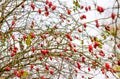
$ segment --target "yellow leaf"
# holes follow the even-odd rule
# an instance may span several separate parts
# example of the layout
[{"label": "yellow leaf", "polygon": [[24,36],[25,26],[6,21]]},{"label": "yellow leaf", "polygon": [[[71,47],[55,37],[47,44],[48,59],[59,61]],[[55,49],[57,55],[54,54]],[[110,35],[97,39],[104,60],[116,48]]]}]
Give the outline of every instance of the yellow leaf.
[{"label": "yellow leaf", "polygon": [[24,71],[22,75],[21,76],[21,77],[25,77],[28,76],[28,72],[26,71]]},{"label": "yellow leaf", "polygon": [[31,36],[28,36],[26,40],[26,44],[29,45],[31,44]]},{"label": "yellow leaf", "polygon": [[112,68],[118,72],[120,71],[120,66],[114,66],[116,67]]}]

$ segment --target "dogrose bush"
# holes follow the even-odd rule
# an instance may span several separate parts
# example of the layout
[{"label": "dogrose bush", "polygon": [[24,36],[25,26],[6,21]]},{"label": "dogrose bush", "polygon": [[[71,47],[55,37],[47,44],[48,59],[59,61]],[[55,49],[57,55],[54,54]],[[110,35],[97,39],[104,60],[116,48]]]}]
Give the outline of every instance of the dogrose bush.
[{"label": "dogrose bush", "polygon": [[[119,75],[120,67],[120,38],[119,33],[120,35],[119,16],[120,2],[117,0],[113,0],[113,6],[112,4],[108,7],[104,7],[108,5],[98,5],[99,2],[92,0],[86,2],[83,0],[66,1],[58,0],[2,0],[0,3],[0,77],[4,79],[4,78],[8,79],[19,78],[23,79],[26,78],[30,79],[34,78],[47,79],[77,79],[85,78],[90,79],[95,78],[99,74],[105,78],[119,78],[120,74]],[[68,5],[67,3],[72,3]],[[96,18],[93,17],[96,16]]]}]

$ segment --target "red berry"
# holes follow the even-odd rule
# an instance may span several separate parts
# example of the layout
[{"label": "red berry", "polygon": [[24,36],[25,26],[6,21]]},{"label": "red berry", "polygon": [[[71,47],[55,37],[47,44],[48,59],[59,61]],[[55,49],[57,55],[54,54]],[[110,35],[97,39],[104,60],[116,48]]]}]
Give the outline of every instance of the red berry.
[{"label": "red berry", "polygon": [[118,65],[120,66],[120,58],[118,61]]},{"label": "red berry", "polygon": [[52,6],[52,2],[49,2],[48,5],[50,8]]},{"label": "red berry", "polygon": [[45,79],[44,75],[43,77],[42,75],[41,79]]},{"label": "red berry", "polygon": [[54,73],[54,71],[52,70],[50,70],[50,74],[53,75]]},{"label": "red berry", "polygon": [[17,77],[21,77],[21,73],[19,72],[15,75],[17,75]]},{"label": "red berry", "polygon": [[113,68],[113,73],[114,73],[118,72],[114,69]]},{"label": "red berry", "polygon": [[52,6],[52,10],[56,10],[56,6]]},{"label": "red berry", "polygon": [[18,47],[14,46],[14,50],[18,50]]},{"label": "red berry", "polygon": [[53,58],[52,57],[51,55],[50,58],[51,62]]},{"label": "red berry", "polygon": [[89,66],[88,69],[89,72],[91,70]]},{"label": "red berry", "polygon": [[86,19],[86,15],[83,15],[81,16],[80,17],[81,20]]},{"label": "red berry", "polygon": [[115,15],[116,17],[115,13],[112,13],[111,16],[112,19],[115,19]]},{"label": "red berry", "polygon": [[49,66],[46,65],[45,68],[47,70],[49,70]]},{"label": "red berry", "polygon": [[102,51],[104,50],[100,50],[99,53],[100,56],[105,56],[104,52]]},{"label": "red berry", "polygon": [[48,11],[48,7],[46,5],[45,7],[45,11]]},{"label": "red berry", "polygon": [[91,10],[91,6],[88,6],[88,9]]},{"label": "red berry", "polygon": [[71,48],[73,48],[73,47],[72,43],[70,43],[67,45]]},{"label": "red berry", "polygon": [[44,49],[40,51],[42,52],[41,53],[45,55],[49,53],[49,51]]},{"label": "red berry", "polygon": [[110,64],[109,63],[105,63],[105,66],[107,70],[110,69]]},{"label": "red berry", "polygon": [[87,26],[86,23],[83,24],[84,28],[88,27]]},{"label": "red berry", "polygon": [[27,35],[25,33],[23,36],[23,39],[26,39],[27,37]]},{"label": "red berry", "polygon": [[39,57],[40,61],[44,58],[42,56]]},{"label": "red berry", "polygon": [[34,65],[32,63],[30,66],[31,71],[34,67]]},{"label": "red berry", "polygon": [[67,12],[68,16],[69,15],[71,14],[71,10],[68,9]]},{"label": "red berry", "polygon": [[36,68],[37,73],[39,70],[39,68]]},{"label": "red berry", "polygon": [[14,75],[16,75],[18,71],[16,70],[14,70]]},{"label": "red berry", "polygon": [[101,69],[103,75],[105,72],[105,70],[103,69]]},{"label": "red berry", "polygon": [[94,43],[94,48],[97,48],[99,45],[99,43],[97,42]]},{"label": "red berry", "polygon": [[117,44],[117,47],[120,48],[120,44]]},{"label": "red berry", "polygon": [[85,57],[80,58],[82,59],[82,62],[85,62]]},{"label": "red berry", "polygon": [[42,10],[40,9],[38,9],[38,13],[41,14]]},{"label": "red berry", "polygon": [[32,2],[30,5],[33,10],[35,9],[35,6]]},{"label": "red berry", "polygon": [[84,75],[82,75],[82,78],[84,78]]},{"label": "red berry", "polygon": [[49,14],[49,11],[46,11],[45,14],[46,18]]},{"label": "red berry", "polygon": [[92,52],[93,50],[93,49],[92,45],[89,45],[88,48],[89,52]]},{"label": "red berry", "polygon": [[104,8],[100,6],[97,6],[97,11],[101,13],[102,12],[104,12]]},{"label": "red berry", "polygon": [[86,5],[85,10],[88,11],[88,7]]},{"label": "red berry", "polygon": [[77,49],[74,48],[74,52],[77,52]]},{"label": "red berry", "polygon": [[37,49],[35,47],[32,47],[32,52],[33,52]]},{"label": "red berry", "polygon": [[23,8],[25,7],[24,3],[20,6]]},{"label": "red berry", "polygon": [[105,26],[105,30],[110,31],[110,26]]},{"label": "red berry", "polygon": [[83,31],[79,29],[77,29],[79,30],[77,31],[81,33]]},{"label": "red berry", "polygon": [[48,2],[50,1],[46,0],[46,4],[50,3]]},{"label": "red berry", "polygon": [[70,34],[66,34],[66,36],[71,42],[72,40],[72,38]]},{"label": "red berry", "polygon": [[79,68],[80,70],[81,66],[79,62],[78,62],[76,62],[78,70]]},{"label": "red berry", "polygon": [[97,29],[99,26],[98,20],[95,20],[96,24]]},{"label": "red berry", "polygon": [[85,7],[81,5],[80,8],[81,9],[83,9]]},{"label": "red berry", "polygon": [[13,26],[15,24],[15,20],[14,19],[11,23]]},{"label": "red berry", "polygon": [[15,36],[13,35],[10,37],[14,40],[15,40]]},{"label": "red berry", "polygon": [[35,36],[34,32],[31,33],[31,38],[34,38]]},{"label": "red berry", "polygon": [[22,70],[18,71],[22,74],[24,73],[24,70],[20,69]]},{"label": "red berry", "polygon": [[6,71],[10,71],[11,68],[8,66],[6,67],[5,68]]},{"label": "red berry", "polygon": [[11,56],[12,58],[15,54],[13,51],[11,54]]}]

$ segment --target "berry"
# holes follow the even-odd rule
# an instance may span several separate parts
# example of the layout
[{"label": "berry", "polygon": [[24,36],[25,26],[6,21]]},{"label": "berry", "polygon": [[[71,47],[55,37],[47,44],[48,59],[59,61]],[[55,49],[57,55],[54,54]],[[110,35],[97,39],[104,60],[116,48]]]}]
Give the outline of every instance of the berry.
[{"label": "berry", "polygon": [[14,40],[15,40],[15,36],[13,35],[10,37]]},{"label": "berry", "polygon": [[89,52],[92,52],[93,50],[93,49],[92,45],[89,45],[88,48]]},{"label": "berry", "polygon": [[100,50],[99,53],[100,56],[105,56],[104,52],[102,51],[104,50]]},{"label": "berry", "polygon": [[120,44],[117,44],[117,47],[120,48]]},{"label": "berry", "polygon": [[105,26],[105,30],[110,31],[110,26]]},{"label": "berry", "polygon": [[42,75],[41,79],[45,79],[44,75],[43,77]]},{"label": "berry", "polygon": [[34,67],[34,65],[32,63],[30,66],[31,71]]},{"label": "berry", "polygon": [[43,58],[41,55],[39,58],[40,62]]},{"label": "berry", "polygon": [[48,2],[50,1],[46,0],[46,4],[50,3]]},{"label": "berry", "polygon": [[118,65],[120,66],[120,58],[118,61]]},{"label": "berry", "polygon": [[85,62],[85,57],[80,58],[82,59],[82,62]]},{"label": "berry", "polygon": [[47,70],[49,70],[49,66],[46,65],[45,68]]},{"label": "berry", "polygon": [[51,62],[53,58],[52,57],[51,55],[50,58]]},{"label": "berry", "polygon": [[54,73],[54,71],[52,70],[50,70],[50,74],[53,75]]},{"label": "berry", "polygon": [[46,5],[45,7],[45,11],[48,11],[48,7]]},{"label": "berry", "polygon": [[113,19],[115,19],[115,15],[116,16],[113,12],[111,15],[112,20]]},{"label": "berry", "polygon": [[80,70],[81,66],[79,62],[78,62],[76,62],[78,70],[79,68]]},{"label": "berry", "polygon": [[32,52],[33,52],[37,49],[35,47],[32,47]]},{"label": "berry", "polygon": [[38,9],[38,13],[41,14],[42,10],[40,9]]},{"label": "berry", "polygon": [[93,47],[96,48],[100,45],[99,44],[98,42],[95,42]]},{"label": "berry", "polygon": [[25,33],[23,36],[24,41],[27,37],[27,35]]},{"label": "berry", "polygon": [[50,7],[53,5],[52,2],[49,2],[48,5]]},{"label": "berry", "polygon": [[14,75],[16,75],[18,71],[16,70],[14,70]]},{"label": "berry", "polygon": [[72,41],[72,38],[70,34],[66,34],[65,36],[71,41]]},{"label": "berry", "polygon": [[39,70],[39,68],[36,68],[37,73]]},{"label": "berry", "polygon": [[35,9],[35,6],[32,2],[30,5],[33,10]]},{"label": "berry", "polygon": [[24,3],[20,6],[23,8],[25,7]]},{"label": "berry", "polygon": [[107,70],[110,69],[110,64],[109,63],[105,63],[105,66]]},{"label": "berry", "polygon": [[45,14],[46,18],[49,14],[49,11],[46,11]]},{"label": "berry", "polygon": [[13,51],[11,54],[11,56],[12,58],[15,54]]},{"label": "berry", "polygon": [[85,9],[87,12],[89,10],[87,6],[86,5]]},{"label": "berry", "polygon": [[88,69],[89,72],[91,70],[89,66]]},{"label": "berry", "polygon": [[42,51],[41,49],[41,53],[45,55],[49,53],[48,50],[43,49]]},{"label": "berry", "polygon": [[30,38],[34,38],[35,36],[34,32],[32,32],[30,36],[32,37]]},{"label": "berry", "polygon": [[19,72],[15,75],[17,75],[17,77],[21,77],[21,73]]},{"label": "berry", "polygon": [[69,15],[71,14],[71,10],[68,9],[67,12],[68,16]]},{"label": "berry", "polygon": [[86,15],[83,15],[81,16],[80,17],[81,20],[86,19]]},{"label": "berry", "polygon": [[88,27],[87,26],[86,23],[83,24],[84,28]]},{"label": "berry", "polygon": [[56,6],[52,6],[51,10],[52,8],[52,10],[56,10]]},{"label": "berry", "polygon": [[5,68],[6,71],[10,71],[11,68],[8,66],[6,67]]},{"label": "berry", "polygon": [[79,30],[77,31],[81,33],[83,31],[79,29],[77,29]]},{"label": "berry", "polygon": [[97,6],[97,11],[101,13],[104,12],[104,8],[100,6]]},{"label": "berry", "polygon": [[12,20],[11,24],[14,25],[15,24],[15,20]]}]

